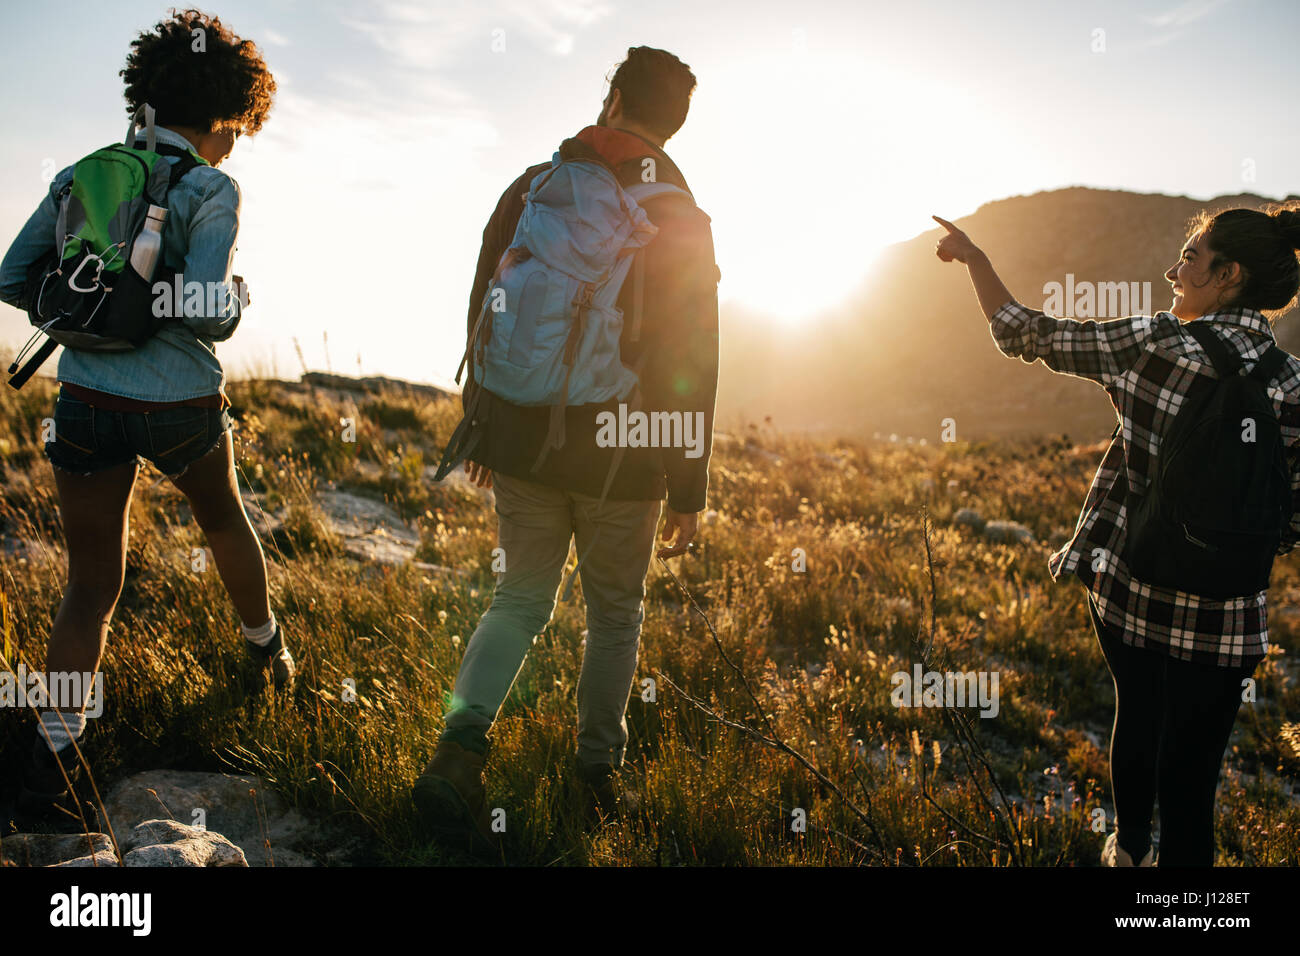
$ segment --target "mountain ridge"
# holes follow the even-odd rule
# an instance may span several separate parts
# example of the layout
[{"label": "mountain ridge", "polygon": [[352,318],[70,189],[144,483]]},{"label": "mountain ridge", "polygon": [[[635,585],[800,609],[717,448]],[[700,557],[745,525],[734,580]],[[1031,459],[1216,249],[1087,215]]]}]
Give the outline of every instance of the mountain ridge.
[{"label": "mountain ridge", "polygon": [[[789,331],[736,308],[723,315],[718,421],[771,418],[774,426],[798,431],[855,433],[894,432],[937,440],[943,419],[954,418],[961,438],[1064,433],[1088,439],[1108,434],[1116,416],[1104,392],[1096,384],[1007,358],[997,350],[963,267],[938,261],[932,249],[942,232],[938,227],[886,248],[842,308],[806,329],[810,333],[791,343]],[[1176,261],[1186,236],[1188,221],[1202,209],[1261,208],[1280,201],[1245,192],[1202,201],[1184,196],[1076,186],[992,200],[957,222],[988,255],[1018,302],[1043,309],[1047,283],[1133,283],[1149,283],[1151,313],[1168,310],[1170,294],[1163,272]],[[1293,353],[1300,351],[1300,326],[1292,311],[1280,317],[1274,329],[1280,346]]]}]

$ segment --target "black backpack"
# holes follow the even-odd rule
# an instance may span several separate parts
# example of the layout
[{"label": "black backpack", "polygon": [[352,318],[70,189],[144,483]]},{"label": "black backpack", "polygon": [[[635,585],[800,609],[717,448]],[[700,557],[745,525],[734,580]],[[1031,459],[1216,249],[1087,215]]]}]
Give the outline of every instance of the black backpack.
[{"label": "black backpack", "polygon": [[1194,320],[1185,326],[1208,353],[1219,379],[1194,385],[1161,441],[1147,494],[1139,499],[1127,491],[1127,534],[1123,556],[1136,580],[1220,600],[1253,595],[1268,588],[1272,564],[1292,511],[1291,475],[1280,426],[1266,387],[1289,356],[1272,344],[1248,374],[1243,372],[1244,363],[1208,325]]}]

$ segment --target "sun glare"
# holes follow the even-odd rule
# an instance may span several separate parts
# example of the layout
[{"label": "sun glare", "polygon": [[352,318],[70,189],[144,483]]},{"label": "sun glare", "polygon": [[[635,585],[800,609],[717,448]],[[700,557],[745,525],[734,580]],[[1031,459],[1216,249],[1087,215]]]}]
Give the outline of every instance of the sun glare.
[{"label": "sun glare", "polygon": [[701,202],[712,217],[717,258],[721,271],[720,298],[793,325],[830,310],[861,284],[882,249],[934,227],[929,214],[943,208],[964,216],[990,197],[984,184],[955,167],[949,143],[962,142],[977,113],[963,92],[937,88],[923,77],[863,60],[860,52],[801,53],[794,51],[786,68],[773,68],[773,57],[739,64],[717,80],[690,117],[697,140],[718,144],[693,160],[713,187]]}]

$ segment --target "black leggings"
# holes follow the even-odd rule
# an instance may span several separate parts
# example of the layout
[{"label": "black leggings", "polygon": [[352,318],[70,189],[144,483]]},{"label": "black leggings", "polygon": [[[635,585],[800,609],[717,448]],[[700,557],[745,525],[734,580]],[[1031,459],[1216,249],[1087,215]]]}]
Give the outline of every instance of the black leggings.
[{"label": "black leggings", "polygon": [[1116,710],[1109,756],[1119,845],[1139,863],[1149,845],[1154,805],[1159,794],[1161,834],[1158,866],[1213,866],[1214,857],[1214,806],[1220,766],[1241,700],[1243,680],[1253,674],[1254,666],[1231,668],[1186,662],[1150,648],[1135,648],[1124,643],[1116,630],[1101,620],[1090,596],[1089,607],[1100,644],[1115,684]]}]

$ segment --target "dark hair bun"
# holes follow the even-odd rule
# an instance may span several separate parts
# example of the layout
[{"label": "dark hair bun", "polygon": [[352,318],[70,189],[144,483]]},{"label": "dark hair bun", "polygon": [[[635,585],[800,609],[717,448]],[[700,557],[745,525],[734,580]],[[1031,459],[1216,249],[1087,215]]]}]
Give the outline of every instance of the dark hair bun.
[{"label": "dark hair bun", "polygon": [[1281,228],[1284,237],[1296,248],[1300,248],[1300,209],[1291,208],[1278,210],[1273,216]]},{"label": "dark hair bun", "polygon": [[1238,263],[1246,276],[1229,304],[1267,313],[1284,311],[1292,305],[1300,288],[1300,260],[1295,252],[1300,246],[1300,200],[1289,200],[1263,209],[1236,208],[1224,210],[1212,216],[1205,212],[1193,220],[1192,226],[1198,231],[1203,231],[1208,248],[1214,253],[1210,268],[1218,268],[1228,263]]}]

